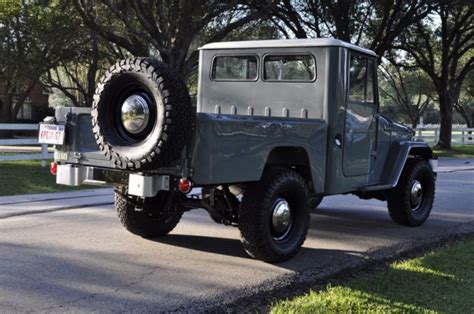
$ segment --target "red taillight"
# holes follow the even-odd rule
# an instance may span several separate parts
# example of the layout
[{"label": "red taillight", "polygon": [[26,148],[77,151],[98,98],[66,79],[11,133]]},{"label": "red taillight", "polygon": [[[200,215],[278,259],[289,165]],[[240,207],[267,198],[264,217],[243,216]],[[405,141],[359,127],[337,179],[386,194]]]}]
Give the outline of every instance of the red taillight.
[{"label": "red taillight", "polygon": [[178,189],[183,193],[187,193],[191,191],[192,187],[192,182],[186,178],[181,178],[178,185]]},{"label": "red taillight", "polygon": [[50,167],[50,173],[53,175],[57,175],[57,163],[55,162],[51,162]]}]

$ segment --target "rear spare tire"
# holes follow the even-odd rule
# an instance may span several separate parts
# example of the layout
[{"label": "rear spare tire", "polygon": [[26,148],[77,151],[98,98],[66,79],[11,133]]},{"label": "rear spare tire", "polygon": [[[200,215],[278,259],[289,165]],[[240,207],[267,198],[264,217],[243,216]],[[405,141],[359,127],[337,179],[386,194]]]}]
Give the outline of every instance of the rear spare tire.
[{"label": "rear spare tire", "polygon": [[123,169],[136,170],[165,165],[179,158],[181,151],[189,138],[194,126],[194,116],[190,97],[184,82],[175,75],[166,64],[147,58],[130,58],[119,62],[112,66],[101,79],[97,87],[91,111],[93,130],[99,148],[116,167]]}]

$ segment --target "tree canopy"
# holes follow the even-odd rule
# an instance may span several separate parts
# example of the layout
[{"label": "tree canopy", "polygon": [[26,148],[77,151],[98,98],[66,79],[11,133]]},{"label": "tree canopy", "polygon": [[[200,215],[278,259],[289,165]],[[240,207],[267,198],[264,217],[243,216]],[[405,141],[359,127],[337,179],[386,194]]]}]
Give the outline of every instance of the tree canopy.
[{"label": "tree canopy", "polygon": [[458,101],[464,81],[468,74],[474,70],[474,7],[470,1],[460,0],[449,1],[444,0],[439,3],[430,19],[421,20],[409,27],[400,37],[400,44],[395,47],[407,52],[412,59],[407,61],[411,66],[421,68],[431,79],[437,92],[441,116],[440,138],[437,147],[444,149],[451,149],[451,136],[454,104]]},{"label": "tree canopy", "polygon": [[380,59],[387,58],[393,64],[382,71],[383,83],[381,94],[386,102],[393,103],[414,126],[426,108],[439,108],[441,117],[440,148],[449,149],[453,111],[459,112],[469,126],[473,124],[472,77],[474,66],[474,9],[470,0],[402,0],[386,1],[364,0],[197,0],[193,1],[171,0],[52,0],[48,1],[0,1],[0,79],[4,83],[5,97],[0,102],[0,121],[13,121],[34,84],[40,82],[64,95],[68,102],[76,106],[90,106],[98,77],[111,63],[128,56],[152,56],[165,62],[195,90],[199,46],[209,42],[232,40],[332,37],[371,49],[379,55]]},{"label": "tree canopy", "polygon": [[[83,44],[82,39],[71,35],[76,33],[76,24],[72,23],[69,15],[72,8],[63,6],[58,2],[52,2],[46,5],[32,2],[28,4],[18,2],[2,1],[0,5],[0,78],[4,83],[4,89],[5,97],[1,104],[1,110],[0,121],[9,121],[16,116],[24,101],[33,87],[42,75],[50,69],[55,67],[64,60],[71,60],[75,58],[78,47]],[[12,102],[15,96],[16,102]]]},{"label": "tree canopy", "polygon": [[116,1],[108,0],[89,1],[85,0],[74,0],[74,5],[77,11],[88,26],[109,41],[125,49],[135,56],[146,56],[154,54],[174,69],[182,78],[187,78],[196,67],[198,60],[198,53],[196,49],[200,44],[210,42],[221,41],[233,31],[242,27],[251,22],[265,17],[267,13],[266,7],[272,5],[272,1],[260,1],[259,10],[245,1],[231,0],[227,1],[205,0],[186,1],[174,0],[149,0],[145,1],[125,0]]}]

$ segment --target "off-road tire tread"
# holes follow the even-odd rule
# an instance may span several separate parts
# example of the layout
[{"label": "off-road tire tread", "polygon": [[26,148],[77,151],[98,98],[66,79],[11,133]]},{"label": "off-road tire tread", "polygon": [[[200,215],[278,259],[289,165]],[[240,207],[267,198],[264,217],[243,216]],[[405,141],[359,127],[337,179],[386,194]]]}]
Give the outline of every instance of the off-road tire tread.
[{"label": "off-road tire tread", "polygon": [[[150,216],[145,212],[135,210],[135,205],[127,194],[126,189],[115,189],[115,207],[117,211],[118,217],[123,226],[130,232],[145,238],[154,238],[166,235],[174,229],[179,222],[182,216],[182,212],[178,211],[170,214],[163,220],[159,220]],[[153,198],[147,198],[145,201],[145,206],[152,206],[156,207],[162,205],[156,203]]]},{"label": "off-road tire tread", "polygon": [[252,257],[263,261],[272,263],[285,261],[294,256],[299,250],[306,238],[310,223],[310,211],[308,205],[307,216],[303,222],[304,234],[298,241],[297,245],[298,249],[287,255],[281,255],[272,250],[268,244],[266,239],[266,235],[262,232],[268,223],[265,210],[254,210],[257,208],[262,208],[262,206],[271,206],[270,202],[278,187],[285,183],[290,182],[299,185],[306,195],[307,201],[309,193],[306,183],[300,174],[294,171],[283,168],[271,168],[266,170],[261,181],[249,184],[245,190],[240,209],[239,220],[239,227],[241,234],[241,243],[248,254]]},{"label": "off-road tire tread", "polygon": [[[113,65],[102,77],[97,85],[93,101],[91,114],[92,120],[92,127],[98,147],[111,162],[118,168],[131,170],[148,169],[154,166],[161,166],[166,165],[179,158],[183,148],[189,139],[194,129],[195,115],[193,111],[190,97],[186,85],[166,64],[150,58],[137,57],[122,60]],[[149,151],[147,155],[140,159],[132,160],[115,152],[113,146],[107,142],[101,129],[100,120],[101,120],[99,107],[101,103],[101,95],[104,90],[108,88],[114,76],[126,72],[137,72],[146,74],[152,80],[163,96],[164,115],[161,135],[153,150]]]},{"label": "off-road tire tread", "polygon": [[399,181],[396,187],[389,191],[387,197],[388,209],[391,219],[398,224],[406,226],[415,227],[423,224],[431,211],[434,202],[435,194],[435,184],[433,184],[433,194],[432,198],[427,200],[429,209],[425,219],[420,221],[415,219],[411,214],[410,203],[410,190],[406,187],[412,179],[414,179],[415,174],[421,171],[431,175],[434,183],[435,179],[430,166],[425,160],[416,158],[408,159],[400,177]]}]

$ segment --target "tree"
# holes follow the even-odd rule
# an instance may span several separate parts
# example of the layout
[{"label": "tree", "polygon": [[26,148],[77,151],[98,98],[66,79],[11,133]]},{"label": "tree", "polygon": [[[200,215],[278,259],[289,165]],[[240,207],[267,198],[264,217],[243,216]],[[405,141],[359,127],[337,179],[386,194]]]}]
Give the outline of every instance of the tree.
[{"label": "tree", "polygon": [[462,85],[466,77],[474,68],[474,57],[471,51],[474,47],[474,10],[472,4],[467,1],[457,0],[453,1],[441,0],[436,12],[436,16],[440,21],[432,20],[420,21],[406,31],[401,38],[401,43],[398,47],[407,51],[414,61],[431,79],[438,95],[441,118],[440,125],[440,136],[436,148],[447,150],[451,149],[451,137],[454,105],[458,101]]},{"label": "tree", "polygon": [[96,82],[98,78],[108,67],[112,63],[116,60],[125,58],[127,54],[113,44],[107,42],[83,27],[80,27],[74,36],[82,36],[84,44],[76,50],[76,58],[73,60],[66,60],[59,63],[57,67],[49,69],[42,77],[41,81],[47,86],[52,89],[59,90],[63,95],[67,97],[73,106],[80,106],[91,107],[96,87]]},{"label": "tree", "polygon": [[[183,78],[187,79],[192,71],[196,69],[198,61],[198,51],[190,48],[203,43],[223,40],[232,32],[251,22],[262,18],[266,15],[268,10],[256,10],[245,1],[228,0],[230,1],[206,0],[185,1],[177,0],[100,0],[96,1],[80,0],[74,0],[74,4],[86,25],[109,41],[125,49],[135,56],[148,56],[156,52],[161,60],[166,63]],[[262,1],[263,7],[270,6],[272,1]]]},{"label": "tree", "polygon": [[271,7],[273,16],[272,20],[278,25],[283,34],[287,37],[307,38],[314,37],[334,37],[358,45],[364,46],[374,51],[380,56],[390,49],[393,42],[407,27],[424,18],[433,10],[432,0],[412,0],[408,1],[404,0],[386,1],[362,0],[280,0],[277,7]]},{"label": "tree", "polygon": [[57,3],[44,4],[32,2],[0,2],[0,78],[4,83],[4,89],[5,95],[0,107],[0,122],[13,122],[27,97],[43,73],[56,66],[62,61],[74,58],[75,48],[81,45],[71,34],[75,33],[75,26],[71,21],[68,10]]},{"label": "tree", "polygon": [[427,108],[432,104],[432,86],[431,82],[422,71],[413,69],[405,69],[401,67],[390,66],[386,65],[379,68],[382,75],[382,79],[379,86],[380,93],[383,99],[394,104],[401,113],[407,118],[414,129],[417,124]]}]

